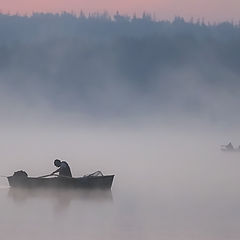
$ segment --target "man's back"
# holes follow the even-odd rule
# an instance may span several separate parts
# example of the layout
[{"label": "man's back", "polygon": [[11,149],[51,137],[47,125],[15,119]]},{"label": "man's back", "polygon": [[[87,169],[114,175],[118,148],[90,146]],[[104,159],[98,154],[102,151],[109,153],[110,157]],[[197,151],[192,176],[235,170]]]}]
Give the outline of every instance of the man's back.
[{"label": "man's back", "polygon": [[71,171],[69,166],[67,162],[63,161],[61,161],[61,165],[59,171],[59,175],[61,176],[65,176],[72,177]]}]

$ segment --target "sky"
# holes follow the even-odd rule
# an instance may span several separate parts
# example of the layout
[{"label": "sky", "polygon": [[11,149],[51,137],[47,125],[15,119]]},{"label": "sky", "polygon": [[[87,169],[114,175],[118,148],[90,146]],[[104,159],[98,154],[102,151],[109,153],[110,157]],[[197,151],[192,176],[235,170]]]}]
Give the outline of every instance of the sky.
[{"label": "sky", "polygon": [[95,12],[97,11],[102,12],[106,11],[113,15],[117,10],[122,14],[126,14],[130,15],[135,14],[140,15],[144,11],[152,14],[158,19],[171,19],[177,16],[181,16],[187,19],[194,18],[204,19],[211,22],[232,21],[238,22],[240,18],[239,19],[240,0],[165,0],[124,0],[120,1],[112,0],[53,0],[0,0],[0,8],[2,12],[14,14],[16,13],[27,14],[31,14],[33,11],[38,12],[52,12],[71,11],[78,12],[82,10],[86,12]]}]

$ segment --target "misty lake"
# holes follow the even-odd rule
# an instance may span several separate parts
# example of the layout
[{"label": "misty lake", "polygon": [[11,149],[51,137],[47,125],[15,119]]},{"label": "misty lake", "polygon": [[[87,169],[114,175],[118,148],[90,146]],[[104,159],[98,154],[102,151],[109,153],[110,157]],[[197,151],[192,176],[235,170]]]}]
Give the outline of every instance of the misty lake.
[{"label": "misty lake", "polygon": [[56,170],[52,161],[57,158],[68,162],[74,176],[82,176],[100,170],[106,175],[115,174],[111,195],[103,196],[87,196],[81,192],[67,191],[49,191],[29,192],[9,190],[6,178],[0,177],[0,240],[50,240],[55,239],[82,240],[160,240],[240,240],[240,153],[220,152],[220,145],[232,142],[235,148],[240,144],[239,122],[240,70],[240,22],[209,23],[200,17],[191,15],[188,21],[181,17],[159,20],[145,12],[142,17],[117,14],[111,17],[107,12],[91,14],[83,10],[81,14],[74,12],[22,14],[10,12],[6,14],[0,12],[0,147],[0,175],[8,176],[19,170],[23,170],[33,177],[48,174]]},{"label": "misty lake", "polygon": [[[239,186],[240,178],[239,170],[240,164],[240,155],[236,153],[224,153],[218,150],[225,133],[219,134],[217,129],[206,128],[186,131],[185,127],[179,128],[144,126],[131,128],[118,127],[108,128],[77,128],[65,129],[61,126],[61,134],[58,127],[44,128],[36,127],[19,129],[15,128],[9,131],[1,130],[5,138],[1,140],[2,151],[1,158],[6,159],[1,168],[2,174],[10,174],[19,169],[26,170],[30,176],[39,176],[55,169],[51,161],[57,157],[67,160],[71,167],[74,176],[78,176],[98,170],[102,170],[106,174],[116,174],[111,195],[105,198],[93,196],[86,197],[81,192],[71,191],[63,191],[57,192],[41,191],[34,193],[9,189],[6,179],[1,179],[0,198],[1,207],[0,224],[1,239],[16,239],[20,240],[31,239],[87,239],[152,239],[205,240],[240,239],[240,190]],[[234,132],[231,136],[236,140],[239,133]]]}]

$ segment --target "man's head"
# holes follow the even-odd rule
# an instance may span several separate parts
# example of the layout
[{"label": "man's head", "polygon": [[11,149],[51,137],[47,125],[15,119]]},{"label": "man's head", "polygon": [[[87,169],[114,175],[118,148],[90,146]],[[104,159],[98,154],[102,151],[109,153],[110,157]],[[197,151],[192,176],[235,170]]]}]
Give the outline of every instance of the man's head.
[{"label": "man's head", "polygon": [[57,158],[54,162],[54,164],[56,167],[60,167],[61,165],[61,161],[58,159]]}]

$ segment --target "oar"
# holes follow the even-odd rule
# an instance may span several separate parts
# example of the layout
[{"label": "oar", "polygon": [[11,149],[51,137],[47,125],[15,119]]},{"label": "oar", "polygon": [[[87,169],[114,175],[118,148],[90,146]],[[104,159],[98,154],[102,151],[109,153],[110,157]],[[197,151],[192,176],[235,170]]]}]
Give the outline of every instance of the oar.
[{"label": "oar", "polygon": [[51,176],[53,176],[53,174],[47,174],[49,175],[45,175],[37,177],[38,178],[43,178]]},{"label": "oar", "polygon": [[38,178],[43,178],[51,176],[55,176],[59,177],[59,175],[55,174],[47,174],[49,175],[45,175],[37,177]]}]

